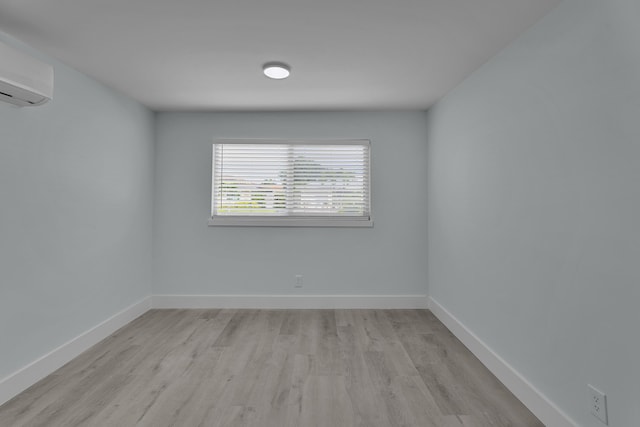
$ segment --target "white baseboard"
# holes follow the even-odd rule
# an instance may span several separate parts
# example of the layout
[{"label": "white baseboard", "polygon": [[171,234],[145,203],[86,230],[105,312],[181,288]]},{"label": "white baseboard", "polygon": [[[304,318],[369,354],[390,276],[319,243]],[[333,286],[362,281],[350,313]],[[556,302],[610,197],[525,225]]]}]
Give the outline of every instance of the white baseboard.
[{"label": "white baseboard", "polygon": [[147,297],[142,300],[124,309],[92,328],[60,346],[0,381],[0,405],[4,403],[56,370],[117,330],[143,314],[151,308],[151,298]]},{"label": "white baseboard", "polygon": [[445,308],[433,298],[429,298],[429,307],[432,312],[468,349],[546,426],[553,427],[578,427],[578,425],[504,360]]},{"label": "white baseboard", "polygon": [[153,295],[153,308],[230,308],[245,309],[249,308],[258,309],[424,309],[428,308],[428,299],[426,295]]}]

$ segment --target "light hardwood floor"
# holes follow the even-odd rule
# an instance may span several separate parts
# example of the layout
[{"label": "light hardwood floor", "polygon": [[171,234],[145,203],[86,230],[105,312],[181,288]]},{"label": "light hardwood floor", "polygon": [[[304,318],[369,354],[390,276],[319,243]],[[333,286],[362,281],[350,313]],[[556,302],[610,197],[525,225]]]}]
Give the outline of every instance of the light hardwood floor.
[{"label": "light hardwood floor", "polygon": [[152,426],[223,427],[230,426],[281,427],[428,427],[543,426],[428,310],[151,310],[4,405],[0,407],[0,426],[100,426]]}]

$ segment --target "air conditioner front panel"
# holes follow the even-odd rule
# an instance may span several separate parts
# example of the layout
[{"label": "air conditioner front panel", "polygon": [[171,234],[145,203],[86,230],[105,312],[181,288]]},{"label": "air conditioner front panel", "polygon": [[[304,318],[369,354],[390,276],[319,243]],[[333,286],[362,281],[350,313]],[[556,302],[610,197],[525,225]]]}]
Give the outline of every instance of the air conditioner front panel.
[{"label": "air conditioner front panel", "polygon": [[53,67],[36,59],[22,53],[5,44],[0,43],[0,100],[21,106],[34,106],[43,104],[52,98],[53,90]]}]

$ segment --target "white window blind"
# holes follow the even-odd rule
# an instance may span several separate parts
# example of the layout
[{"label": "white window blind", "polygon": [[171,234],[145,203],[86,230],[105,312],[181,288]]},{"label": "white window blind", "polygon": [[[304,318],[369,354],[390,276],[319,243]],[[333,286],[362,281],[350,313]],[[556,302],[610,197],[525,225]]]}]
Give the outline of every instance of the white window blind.
[{"label": "white window blind", "polygon": [[227,140],[216,142],[213,147],[212,197],[212,225],[271,225],[364,226],[371,225],[370,198],[370,144],[367,140],[343,141],[274,141],[266,140],[250,141]]}]

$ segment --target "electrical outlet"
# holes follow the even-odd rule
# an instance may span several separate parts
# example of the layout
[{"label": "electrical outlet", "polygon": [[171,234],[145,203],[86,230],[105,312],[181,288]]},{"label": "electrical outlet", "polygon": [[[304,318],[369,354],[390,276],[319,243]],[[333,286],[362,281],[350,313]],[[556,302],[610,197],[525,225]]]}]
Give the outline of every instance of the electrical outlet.
[{"label": "electrical outlet", "polygon": [[295,278],[295,283],[294,287],[297,288],[302,288],[303,286],[303,276],[301,275],[296,275]]},{"label": "electrical outlet", "polygon": [[607,408],[607,404],[606,395],[592,386],[593,385],[588,384],[590,395],[590,405],[592,414],[606,425],[608,425]]}]

